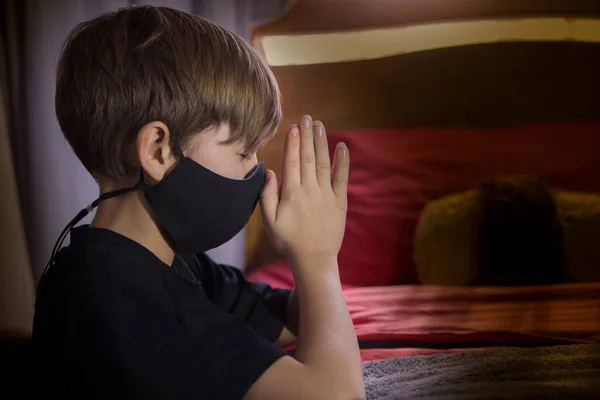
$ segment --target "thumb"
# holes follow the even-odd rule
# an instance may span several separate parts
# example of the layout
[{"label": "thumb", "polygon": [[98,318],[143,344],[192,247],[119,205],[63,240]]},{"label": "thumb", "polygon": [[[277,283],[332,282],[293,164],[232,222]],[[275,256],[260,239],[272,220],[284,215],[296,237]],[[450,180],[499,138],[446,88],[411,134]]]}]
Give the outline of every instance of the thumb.
[{"label": "thumb", "polygon": [[275,173],[271,170],[267,170],[266,181],[261,193],[261,212],[264,223],[270,225],[274,223],[276,215],[277,208],[279,201],[277,179]]}]

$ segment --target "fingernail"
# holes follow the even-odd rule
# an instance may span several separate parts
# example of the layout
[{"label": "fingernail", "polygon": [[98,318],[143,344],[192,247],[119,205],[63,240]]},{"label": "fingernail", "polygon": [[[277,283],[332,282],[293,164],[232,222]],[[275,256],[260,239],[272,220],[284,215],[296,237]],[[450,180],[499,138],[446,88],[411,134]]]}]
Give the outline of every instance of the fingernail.
[{"label": "fingernail", "polygon": [[297,136],[299,130],[297,126],[293,126],[290,130],[290,135],[293,136]]},{"label": "fingernail", "polygon": [[307,129],[308,129],[311,127],[312,121],[311,117],[307,115],[306,115],[302,117],[301,122],[302,128]]},{"label": "fingernail", "polygon": [[315,135],[319,137],[323,136],[323,127],[321,125],[315,124],[314,127]]},{"label": "fingernail", "polygon": [[340,153],[341,158],[347,158],[348,152],[348,150],[345,144],[346,143],[339,143],[337,146],[338,150]]}]

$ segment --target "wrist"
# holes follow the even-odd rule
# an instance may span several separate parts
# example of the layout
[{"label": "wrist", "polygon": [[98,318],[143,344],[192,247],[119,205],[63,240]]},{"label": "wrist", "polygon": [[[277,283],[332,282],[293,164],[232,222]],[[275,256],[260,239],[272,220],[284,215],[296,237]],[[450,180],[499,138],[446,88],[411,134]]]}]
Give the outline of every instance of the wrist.
[{"label": "wrist", "polygon": [[298,254],[294,255],[289,255],[287,258],[288,263],[293,274],[296,280],[300,279],[303,280],[307,279],[311,280],[316,279],[331,278],[335,278],[339,279],[339,270],[337,256],[335,256],[324,254]]},{"label": "wrist", "polygon": [[[289,253],[286,257],[289,263],[292,268],[302,268],[305,266],[310,266],[310,269],[321,269],[325,268],[337,270],[337,255],[333,255],[325,253],[310,253],[307,252],[303,253]],[[324,267],[318,268],[320,267],[314,268],[314,266],[318,265],[322,265]]]}]

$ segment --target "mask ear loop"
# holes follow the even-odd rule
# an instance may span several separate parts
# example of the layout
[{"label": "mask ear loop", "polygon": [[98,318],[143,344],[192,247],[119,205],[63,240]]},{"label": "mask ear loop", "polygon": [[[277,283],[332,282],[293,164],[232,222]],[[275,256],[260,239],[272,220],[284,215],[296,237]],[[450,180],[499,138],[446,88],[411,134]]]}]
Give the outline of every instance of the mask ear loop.
[{"label": "mask ear loop", "polygon": [[177,140],[173,139],[172,140],[173,146],[177,155],[178,155],[179,159],[180,160],[184,158],[184,156],[180,146]]},{"label": "mask ear loop", "polygon": [[140,175],[138,183],[133,187],[143,192],[151,186],[146,183],[144,177],[144,172],[143,168],[140,168]]},{"label": "mask ear loop", "polygon": [[129,187],[106,193],[101,195],[93,202],[85,208],[80,211],[67,225],[60,234],[52,250],[51,256],[44,269],[37,286],[36,293],[36,298],[39,294],[39,289],[50,267],[53,263],[65,239],[72,228],[84,218],[103,201],[111,198],[116,197],[137,189],[137,187]]}]

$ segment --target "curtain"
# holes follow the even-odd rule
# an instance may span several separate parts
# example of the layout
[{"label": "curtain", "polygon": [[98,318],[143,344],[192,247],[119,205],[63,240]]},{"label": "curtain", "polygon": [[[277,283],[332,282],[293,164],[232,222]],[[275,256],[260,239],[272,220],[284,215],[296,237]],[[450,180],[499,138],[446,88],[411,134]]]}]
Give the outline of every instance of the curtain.
[{"label": "curtain", "polygon": [[[2,187],[0,195],[0,339],[27,337],[31,332],[31,324],[34,306],[34,286],[27,249],[24,228],[18,194],[16,176],[9,133],[13,125],[12,111],[10,112],[8,97],[10,83],[8,79],[9,70],[7,38],[4,30],[0,30],[0,180]],[[1,22],[5,23],[7,12],[3,12]]]},{"label": "curtain", "polygon": [[[22,44],[21,64],[11,70],[10,80],[17,84],[11,89],[21,96],[16,134],[11,136],[13,140],[12,148],[18,155],[16,165],[31,265],[36,279],[41,273],[60,231],[78,212],[98,196],[97,185],[75,156],[61,133],[54,111],[55,67],[66,35],[78,23],[125,6],[146,4],[167,6],[204,16],[234,31],[248,39],[253,26],[278,17],[289,8],[294,0],[173,0],[153,1],[101,0],[30,0],[21,3],[17,0],[5,0],[6,4],[20,5],[23,9],[20,24],[9,32],[9,36],[18,37]],[[245,261],[245,233],[242,232],[228,243],[209,252],[219,262],[243,268]],[[90,216],[81,223],[89,223]]]}]

